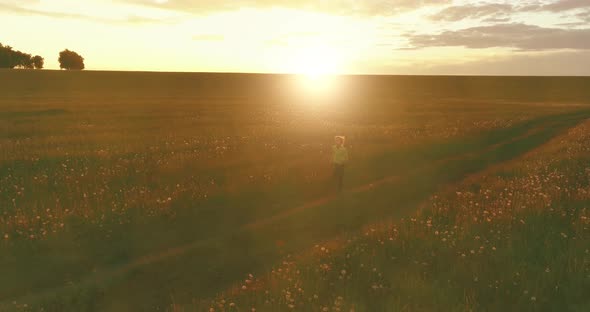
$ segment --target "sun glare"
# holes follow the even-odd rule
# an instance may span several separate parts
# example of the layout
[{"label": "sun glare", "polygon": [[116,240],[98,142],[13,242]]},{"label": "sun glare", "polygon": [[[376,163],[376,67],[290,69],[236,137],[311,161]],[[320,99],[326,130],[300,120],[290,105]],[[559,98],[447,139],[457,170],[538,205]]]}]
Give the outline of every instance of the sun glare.
[{"label": "sun glare", "polygon": [[333,75],[339,71],[339,56],[337,52],[326,47],[317,46],[319,47],[311,47],[300,49],[295,51],[291,64],[291,72],[312,77],[316,77],[326,75]]},{"label": "sun glare", "polygon": [[324,46],[311,46],[294,51],[292,59],[288,71],[299,75],[300,81],[304,88],[315,92],[328,93],[334,87],[335,79],[335,75],[341,71],[341,59],[337,51]]}]

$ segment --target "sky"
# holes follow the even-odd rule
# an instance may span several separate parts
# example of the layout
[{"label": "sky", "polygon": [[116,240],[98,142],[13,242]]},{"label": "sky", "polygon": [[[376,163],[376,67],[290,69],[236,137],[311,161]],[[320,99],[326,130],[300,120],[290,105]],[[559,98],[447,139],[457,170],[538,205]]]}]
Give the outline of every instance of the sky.
[{"label": "sky", "polygon": [[67,48],[83,55],[87,69],[94,70],[298,73],[490,75],[590,75],[590,0],[469,1],[465,0],[175,0],[0,0],[0,43],[21,51],[44,56],[46,68],[58,69],[58,53]]}]

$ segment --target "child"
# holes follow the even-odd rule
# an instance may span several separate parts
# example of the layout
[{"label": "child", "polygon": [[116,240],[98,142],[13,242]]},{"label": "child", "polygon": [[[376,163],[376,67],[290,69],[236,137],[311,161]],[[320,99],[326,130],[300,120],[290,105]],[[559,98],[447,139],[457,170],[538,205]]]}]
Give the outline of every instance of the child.
[{"label": "child", "polygon": [[345,137],[343,136],[335,136],[335,144],[333,147],[333,154],[332,161],[334,168],[334,177],[337,183],[338,192],[342,192],[344,169],[345,165],[348,161],[348,152],[345,146],[344,147]]}]

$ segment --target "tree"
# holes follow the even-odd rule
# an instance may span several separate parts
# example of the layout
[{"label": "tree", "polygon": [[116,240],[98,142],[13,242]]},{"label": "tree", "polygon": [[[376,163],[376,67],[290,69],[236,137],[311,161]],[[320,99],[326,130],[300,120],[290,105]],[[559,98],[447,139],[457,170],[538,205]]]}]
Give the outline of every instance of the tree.
[{"label": "tree", "polygon": [[44,65],[44,58],[38,55],[37,55],[32,58],[32,62],[35,69],[43,69]]},{"label": "tree", "polygon": [[83,70],[85,67],[84,62],[84,58],[76,52],[67,49],[61,52],[60,52],[58,61],[59,61],[61,69],[72,70]]},{"label": "tree", "polygon": [[0,43],[0,68],[14,68],[12,57],[14,53],[12,47],[8,46],[4,46]]},{"label": "tree", "polygon": [[31,54],[24,53],[19,51],[15,51],[13,58],[15,66],[13,67],[20,68],[31,69],[35,66],[33,66],[32,58]]},{"label": "tree", "polygon": [[0,44],[0,68],[7,68],[11,69],[16,68],[25,68],[30,69],[35,68],[42,68],[43,64],[43,58],[39,56],[34,57],[41,60],[40,67],[35,67],[35,60],[30,54],[24,53],[20,51],[15,50],[11,47]]}]

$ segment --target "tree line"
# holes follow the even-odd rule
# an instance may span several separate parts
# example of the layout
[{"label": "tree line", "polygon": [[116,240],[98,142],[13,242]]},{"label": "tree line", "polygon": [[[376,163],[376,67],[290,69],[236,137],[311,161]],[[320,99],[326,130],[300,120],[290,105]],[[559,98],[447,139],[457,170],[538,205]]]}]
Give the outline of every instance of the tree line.
[{"label": "tree line", "polygon": [[[11,46],[0,44],[0,68],[11,69],[17,68],[26,69],[42,69],[44,66],[44,58],[38,55],[33,55],[16,50],[14,50]],[[60,52],[58,60],[61,69],[72,70],[81,70],[85,68],[84,62],[84,58],[76,52],[67,49]]]}]

